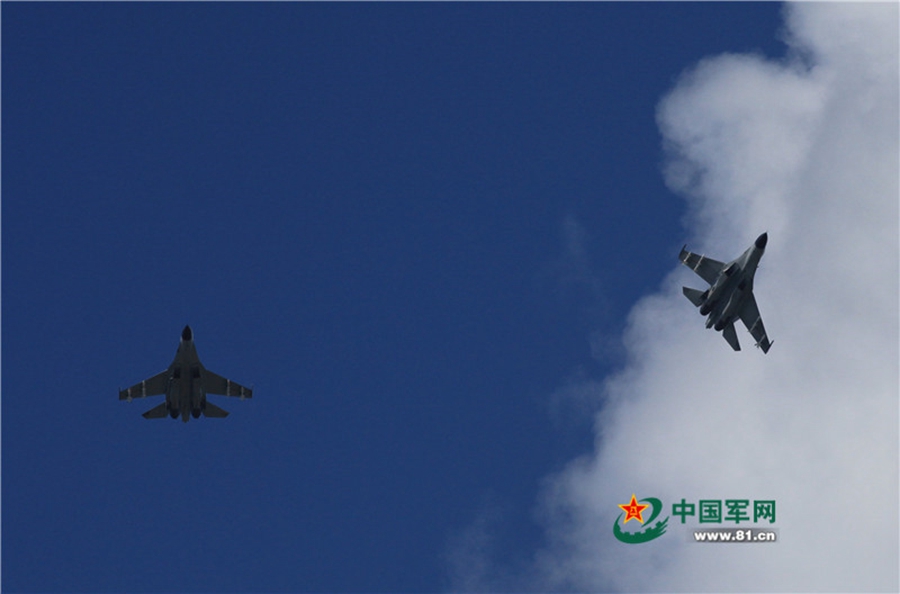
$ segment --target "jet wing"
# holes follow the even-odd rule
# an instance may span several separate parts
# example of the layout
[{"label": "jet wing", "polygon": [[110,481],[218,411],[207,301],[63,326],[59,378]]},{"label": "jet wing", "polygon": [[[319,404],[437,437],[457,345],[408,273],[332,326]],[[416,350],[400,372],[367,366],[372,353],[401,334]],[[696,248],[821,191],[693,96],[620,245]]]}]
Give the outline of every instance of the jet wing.
[{"label": "jet wing", "polygon": [[130,400],[134,398],[142,398],[148,396],[162,395],[166,393],[168,387],[169,377],[169,371],[168,369],[127,389],[119,391],[119,400]]},{"label": "jet wing", "polygon": [[244,398],[252,398],[252,390],[244,387],[237,383],[222,377],[204,368],[203,372],[204,390],[209,394],[229,396]]},{"label": "jet wing", "polygon": [[748,329],[750,333],[756,341],[756,346],[761,348],[765,354],[767,353],[771,345],[766,333],[754,296],[751,292],[744,304],[740,313],[740,318]]},{"label": "jet wing", "polygon": [[680,261],[696,273],[710,285],[713,285],[724,270],[726,266],[725,264],[716,260],[690,252],[683,248],[682,249],[679,257]]}]

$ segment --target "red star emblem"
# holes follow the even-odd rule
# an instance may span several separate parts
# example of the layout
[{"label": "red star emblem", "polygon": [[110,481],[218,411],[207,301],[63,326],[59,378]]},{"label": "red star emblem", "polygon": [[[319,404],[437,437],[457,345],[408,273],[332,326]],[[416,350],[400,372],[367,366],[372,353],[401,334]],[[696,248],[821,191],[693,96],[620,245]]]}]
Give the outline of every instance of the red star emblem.
[{"label": "red star emblem", "polygon": [[642,513],[650,504],[639,504],[636,499],[635,495],[633,493],[630,503],[626,505],[619,504],[619,506],[626,514],[624,522],[623,520],[623,525],[632,519],[637,519],[642,525],[643,523]]}]

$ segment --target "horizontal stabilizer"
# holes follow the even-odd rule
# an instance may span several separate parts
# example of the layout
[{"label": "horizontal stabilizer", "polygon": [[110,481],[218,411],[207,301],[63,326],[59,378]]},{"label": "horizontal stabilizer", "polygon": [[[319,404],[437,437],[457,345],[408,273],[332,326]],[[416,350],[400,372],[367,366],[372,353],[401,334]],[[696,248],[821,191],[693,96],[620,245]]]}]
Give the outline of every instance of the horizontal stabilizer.
[{"label": "horizontal stabilizer", "polygon": [[695,289],[687,287],[683,287],[683,293],[696,307],[700,307],[704,303],[705,299],[705,292]]},{"label": "horizontal stabilizer", "polygon": [[163,401],[163,403],[155,407],[144,413],[142,416],[147,419],[163,418],[167,417],[169,413],[167,407],[167,403]]},{"label": "horizontal stabilizer", "polygon": [[730,323],[724,328],[722,332],[725,339],[729,344],[735,351],[740,351],[741,349],[737,336],[735,328],[733,323]]},{"label": "horizontal stabilizer", "polygon": [[205,417],[216,418],[223,418],[228,416],[228,412],[216,406],[207,400],[203,413]]}]

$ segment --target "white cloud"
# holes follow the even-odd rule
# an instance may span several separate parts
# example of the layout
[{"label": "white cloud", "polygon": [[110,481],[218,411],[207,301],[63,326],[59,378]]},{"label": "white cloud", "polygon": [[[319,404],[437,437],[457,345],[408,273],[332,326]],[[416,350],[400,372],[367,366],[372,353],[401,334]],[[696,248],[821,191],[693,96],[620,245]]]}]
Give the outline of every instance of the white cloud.
[{"label": "white cloud", "polygon": [[[691,248],[725,260],[740,254],[761,231],[769,231],[769,245],[756,281],[757,300],[774,345],[767,356],[753,348],[748,332],[738,330],[745,351],[733,353],[681,295],[680,285],[703,286],[687,269],[674,270],[657,293],[634,306],[625,337],[630,359],[624,370],[595,388],[607,403],[596,419],[596,449],[548,481],[543,508],[549,541],[535,561],[544,578],[543,589],[654,591],[898,591],[898,579],[898,235],[898,112],[898,4],[814,4],[789,5],[786,16],[792,58],[776,63],[757,56],[725,55],[706,60],[690,71],[660,104],[658,117],[668,153],[667,182],[690,202]],[[702,545],[686,542],[688,532],[673,515],[665,536],[643,545],[624,545],[612,538],[612,523],[631,494],[662,499],[670,513],[672,501],[739,498],[776,499],[780,543],[749,545]]]}]

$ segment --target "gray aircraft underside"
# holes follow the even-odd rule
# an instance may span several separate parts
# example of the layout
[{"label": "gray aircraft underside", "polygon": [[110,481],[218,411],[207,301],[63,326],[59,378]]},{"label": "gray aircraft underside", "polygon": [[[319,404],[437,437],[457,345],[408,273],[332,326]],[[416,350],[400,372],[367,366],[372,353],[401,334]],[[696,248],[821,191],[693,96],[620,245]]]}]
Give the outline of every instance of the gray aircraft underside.
[{"label": "gray aircraft underside", "polygon": [[721,331],[728,344],[737,352],[741,349],[734,326],[735,320],[740,319],[756,341],[756,345],[766,354],[772,344],[768,339],[753,292],[753,284],[754,276],[767,243],[767,233],[763,233],[740,257],[726,264],[682,249],[679,257],[680,261],[696,273],[711,286],[705,291],[683,287],[683,293],[700,311],[701,315],[708,316],[706,327]]},{"label": "gray aircraft underside", "polygon": [[148,396],[165,395],[167,401],[143,413],[144,418],[163,418],[170,415],[173,419],[180,415],[186,423],[191,416],[198,418],[201,414],[206,417],[225,418],[229,413],[209,402],[205,395],[210,394],[237,397],[241,399],[252,397],[252,390],[207,370],[200,362],[193,340],[192,330],[186,325],[182,332],[181,339],[174,361],[167,369],[127,389],[119,391],[119,399],[130,401],[135,398],[143,398]]}]

